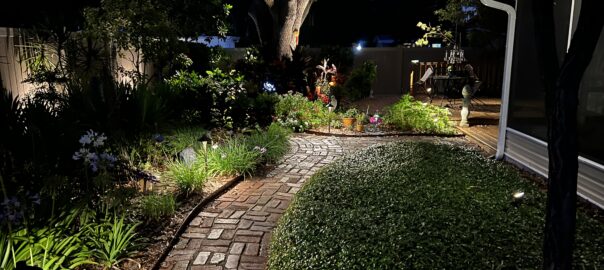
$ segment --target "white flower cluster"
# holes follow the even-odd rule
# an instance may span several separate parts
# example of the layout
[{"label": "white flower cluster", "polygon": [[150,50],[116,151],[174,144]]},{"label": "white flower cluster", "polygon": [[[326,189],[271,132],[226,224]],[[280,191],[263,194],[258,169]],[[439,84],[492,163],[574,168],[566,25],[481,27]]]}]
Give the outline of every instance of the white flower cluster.
[{"label": "white flower cluster", "polygon": [[81,148],[73,154],[72,159],[78,161],[76,160],[81,160],[90,167],[93,172],[97,172],[100,166],[106,165],[107,166],[112,167],[117,160],[117,158],[110,154],[99,149],[104,145],[107,138],[103,133],[99,134],[93,131],[94,130],[90,130],[78,140],[81,145]]},{"label": "white flower cluster", "polygon": [[262,154],[266,153],[267,151],[268,150],[264,147],[256,146],[255,145],[254,150],[258,151]]}]

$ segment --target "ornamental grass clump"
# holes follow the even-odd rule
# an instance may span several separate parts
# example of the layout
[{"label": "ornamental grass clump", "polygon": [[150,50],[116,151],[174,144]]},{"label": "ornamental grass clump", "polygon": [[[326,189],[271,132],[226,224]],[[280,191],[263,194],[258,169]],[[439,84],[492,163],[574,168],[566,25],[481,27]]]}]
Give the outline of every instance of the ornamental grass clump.
[{"label": "ornamental grass clump", "polygon": [[268,127],[266,131],[258,131],[245,138],[245,142],[249,149],[260,152],[261,156],[259,161],[262,162],[275,163],[286,154],[289,148],[289,143],[288,138],[291,131],[275,123],[273,123]]},{"label": "ornamental grass clump", "polygon": [[140,204],[141,212],[145,219],[151,221],[158,221],[165,217],[169,217],[175,212],[176,208],[176,201],[175,196],[169,193],[167,194],[151,194],[143,196]]},{"label": "ornamental grass clump", "polygon": [[449,121],[450,112],[445,108],[440,107],[414,100],[410,95],[405,95],[402,99],[387,109],[387,112],[384,118],[386,123],[405,131],[410,131],[422,133],[443,134],[453,134],[455,131],[452,125]]},{"label": "ornamental grass clump", "polygon": [[172,161],[167,164],[167,170],[166,174],[167,178],[173,181],[177,186],[180,192],[187,195],[193,192],[201,192],[203,185],[207,179],[208,174],[206,172],[204,167],[197,164],[188,164],[184,162],[178,161]]},{"label": "ornamental grass clump", "polygon": [[[244,139],[239,137],[235,137],[228,140],[224,143],[220,145],[215,145],[208,150],[208,171],[210,175],[215,176],[251,175],[254,171],[261,156],[261,151],[255,150],[250,150]],[[205,161],[200,160],[200,164]]]}]

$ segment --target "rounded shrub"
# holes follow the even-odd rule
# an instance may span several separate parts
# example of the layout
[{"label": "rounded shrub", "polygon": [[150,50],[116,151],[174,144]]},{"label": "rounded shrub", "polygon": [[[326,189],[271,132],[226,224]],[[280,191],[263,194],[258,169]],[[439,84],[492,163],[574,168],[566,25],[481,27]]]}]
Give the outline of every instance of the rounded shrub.
[{"label": "rounded shrub", "polygon": [[[483,158],[476,152],[454,146],[407,142],[375,146],[341,159],[325,167],[312,177],[297,195],[277,226],[272,239],[268,269],[291,269],[536,269],[541,267],[541,253],[545,195],[533,183],[521,178],[518,172],[501,163]],[[578,216],[577,245],[575,263],[577,269],[594,269],[603,264],[604,237],[601,233],[604,225],[580,212]],[[525,197],[521,204],[513,204],[512,193],[523,190]]]}]

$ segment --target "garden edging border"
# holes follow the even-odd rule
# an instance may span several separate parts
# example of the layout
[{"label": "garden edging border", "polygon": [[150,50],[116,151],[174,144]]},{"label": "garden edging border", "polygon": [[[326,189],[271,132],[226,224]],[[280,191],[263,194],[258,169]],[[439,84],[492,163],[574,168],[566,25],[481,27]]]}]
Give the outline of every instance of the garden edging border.
[{"label": "garden edging border", "polygon": [[423,133],[401,132],[392,133],[376,134],[339,134],[329,133],[317,131],[308,130],[303,133],[305,133],[320,136],[346,137],[384,137],[407,136],[424,136],[447,137],[464,137],[466,134],[437,134]]},{"label": "garden edging border", "polygon": [[190,222],[198,215],[207,204],[214,200],[220,195],[237,184],[244,179],[244,175],[239,175],[230,180],[219,188],[210,194],[206,197],[192,209],[180,226],[172,238],[169,243],[160,256],[153,265],[152,270],[159,270],[163,261],[167,258],[170,252],[177,243],[179,241],[180,237],[186,230],[189,226]]}]

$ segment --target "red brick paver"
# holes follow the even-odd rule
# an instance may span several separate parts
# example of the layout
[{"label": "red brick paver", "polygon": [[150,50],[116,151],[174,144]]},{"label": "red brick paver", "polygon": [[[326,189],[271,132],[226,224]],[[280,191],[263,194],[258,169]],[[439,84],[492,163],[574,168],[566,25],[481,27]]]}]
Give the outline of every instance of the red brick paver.
[{"label": "red brick paver", "polygon": [[[212,202],[194,219],[161,266],[161,270],[213,269],[266,269],[268,250],[272,232],[281,216],[290,203],[294,195],[311,176],[323,166],[330,163],[342,155],[362,149],[374,144],[409,139],[405,137],[365,138],[345,138],[325,137],[303,134],[296,134],[291,139],[291,150],[278,166],[263,178],[255,177],[242,182]],[[435,138],[421,137],[412,137],[413,140],[435,140]],[[452,141],[461,139],[438,139]]]}]

